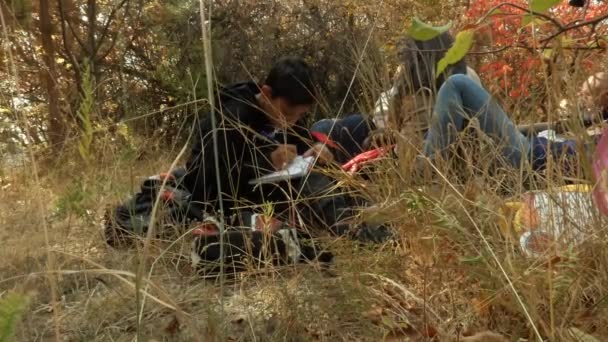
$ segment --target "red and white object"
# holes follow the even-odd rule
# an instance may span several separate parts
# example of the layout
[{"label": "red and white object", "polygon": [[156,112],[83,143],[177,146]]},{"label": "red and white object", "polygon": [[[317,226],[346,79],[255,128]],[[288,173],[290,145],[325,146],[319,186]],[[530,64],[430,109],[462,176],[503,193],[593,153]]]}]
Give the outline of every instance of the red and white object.
[{"label": "red and white object", "polygon": [[382,157],[388,153],[388,152],[393,146],[388,147],[384,147],[378,148],[364,152],[356,156],[342,166],[343,170],[344,170],[350,173],[354,173],[358,171],[361,166],[374,161]]},{"label": "red and white object", "polygon": [[602,215],[608,216],[608,127],[604,127],[601,137],[597,145],[593,160],[593,170],[596,180],[596,184],[593,190],[593,199],[597,208]]}]

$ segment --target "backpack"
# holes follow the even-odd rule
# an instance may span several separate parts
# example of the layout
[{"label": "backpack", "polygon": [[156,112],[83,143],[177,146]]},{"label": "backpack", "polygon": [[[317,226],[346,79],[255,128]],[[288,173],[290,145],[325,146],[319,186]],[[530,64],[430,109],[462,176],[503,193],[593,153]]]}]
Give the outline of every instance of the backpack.
[{"label": "backpack", "polygon": [[139,237],[143,237],[147,234],[152,218],[152,214],[156,199],[159,198],[155,238],[174,239],[189,231],[192,238],[191,262],[194,268],[207,275],[219,273],[221,260],[220,250],[223,249],[223,260],[226,274],[246,271],[248,264],[266,265],[270,263],[277,265],[317,261],[327,265],[333,261],[333,254],[325,250],[309,235],[296,229],[287,227],[281,222],[270,231],[260,226],[256,217],[261,216],[243,210],[238,216],[228,220],[222,237],[219,230],[219,224],[214,216],[205,211],[204,204],[191,202],[191,193],[180,184],[185,173],[185,169],[176,169],[172,173],[150,176],[143,181],[138,192],[125,202],[107,210],[104,219],[104,235],[106,242],[113,247],[129,246]]},{"label": "backpack", "polygon": [[162,237],[171,231],[168,227],[185,227],[194,221],[202,221],[205,216],[204,208],[190,201],[191,195],[189,191],[181,185],[181,180],[185,174],[185,169],[177,169],[170,173],[163,173],[149,177],[143,181],[138,192],[127,201],[107,210],[104,216],[104,236],[107,243],[114,248],[123,245],[130,245],[135,237],[146,235],[152,220],[152,214],[156,200],[159,199],[157,220],[158,226],[156,237]]},{"label": "backpack", "polygon": [[312,262],[318,262],[325,267],[333,262],[333,254],[325,250],[309,235],[292,228],[283,227],[276,229],[261,229],[254,227],[245,227],[241,228],[233,227],[227,228],[222,235],[217,227],[217,222],[212,222],[208,220],[199,227],[193,230],[194,239],[192,243],[191,255],[192,267],[200,274],[210,276],[219,274],[223,267],[224,274],[234,274],[254,268],[270,265],[276,266]]}]

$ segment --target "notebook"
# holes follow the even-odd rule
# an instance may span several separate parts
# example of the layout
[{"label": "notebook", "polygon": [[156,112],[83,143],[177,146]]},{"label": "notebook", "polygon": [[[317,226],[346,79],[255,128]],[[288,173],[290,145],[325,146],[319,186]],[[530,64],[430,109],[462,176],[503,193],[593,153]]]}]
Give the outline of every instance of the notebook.
[{"label": "notebook", "polygon": [[303,177],[308,174],[314,163],[315,157],[313,156],[305,157],[301,156],[297,156],[286,168],[255,179],[250,180],[248,183],[252,185],[259,184],[276,183],[285,180]]}]

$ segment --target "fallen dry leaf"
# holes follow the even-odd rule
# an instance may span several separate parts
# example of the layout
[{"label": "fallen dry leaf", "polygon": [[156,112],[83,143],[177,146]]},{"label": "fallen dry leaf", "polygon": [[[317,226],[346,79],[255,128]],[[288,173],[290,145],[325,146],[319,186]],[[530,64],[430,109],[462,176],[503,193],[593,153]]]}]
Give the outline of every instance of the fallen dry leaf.
[{"label": "fallen dry leaf", "polygon": [[471,302],[476,313],[479,317],[487,317],[489,314],[489,306],[486,300],[476,298],[472,298]]},{"label": "fallen dry leaf", "polygon": [[382,321],[383,309],[380,307],[375,307],[363,313],[363,317],[371,321],[372,323],[377,324],[381,322]]},{"label": "fallen dry leaf", "polygon": [[568,329],[568,333],[569,333],[571,337],[576,338],[576,341],[585,342],[599,342],[599,339],[595,338],[595,337],[584,332],[574,327]]},{"label": "fallen dry leaf", "polygon": [[174,314],[172,318],[165,328],[165,332],[171,335],[174,335],[179,331],[180,327],[180,323],[176,316]]},{"label": "fallen dry leaf", "polygon": [[461,338],[460,341],[465,342],[509,342],[509,340],[503,336],[493,332],[488,331],[484,332],[481,332],[471,336]]}]

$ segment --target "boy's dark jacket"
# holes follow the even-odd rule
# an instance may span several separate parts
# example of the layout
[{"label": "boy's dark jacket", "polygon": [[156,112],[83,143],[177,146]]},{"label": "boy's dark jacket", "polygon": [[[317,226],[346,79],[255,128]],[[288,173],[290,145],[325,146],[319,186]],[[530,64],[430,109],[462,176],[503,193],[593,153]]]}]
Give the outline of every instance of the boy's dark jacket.
[{"label": "boy's dark jacket", "polygon": [[[229,214],[231,208],[276,201],[285,201],[285,192],[272,185],[254,187],[248,184],[250,180],[274,171],[270,161],[270,154],[279,144],[292,144],[297,146],[298,154],[303,154],[309,147],[311,142],[310,133],[300,121],[291,129],[277,131],[272,127],[267,115],[259,108],[256,95],[260,93],[258,85],[253,82],[244,82],[222,88],[217,97],[216,108],[218,153],[219,159],[219,177],[225,214]],[[212,132],[211,117],[208,115],[199,122],[198,129],[194,136],[194,142],[191,154],[186,164],[187,173],[184,179],[184,185],[191,192],[193,201],[205,203],[211,210],[219,210],[218,192]]]}]

